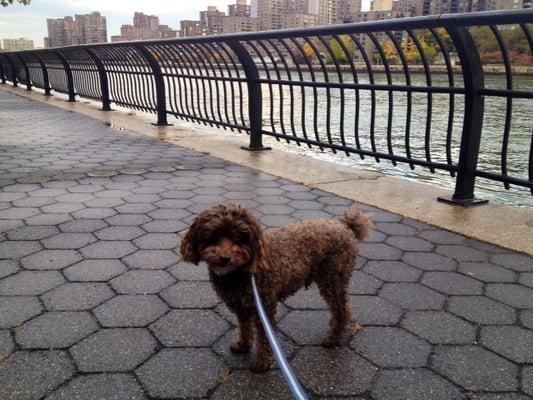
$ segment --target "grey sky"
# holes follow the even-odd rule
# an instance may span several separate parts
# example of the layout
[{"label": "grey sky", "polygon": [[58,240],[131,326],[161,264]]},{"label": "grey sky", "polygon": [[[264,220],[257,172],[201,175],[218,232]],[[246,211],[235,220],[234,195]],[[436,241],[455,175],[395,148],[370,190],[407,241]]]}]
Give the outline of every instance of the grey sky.
[{"label": "grey sky", "polygon": [[[207,5],[214,5],[227,13],[227,5],[234,3],[234,0],[126,0],[33,0],[30,6],[13,5],[6,8],[0,8],[0,39],[9,38],[25,37],[34,40],[36,46],[43,46],[43,38],[47,35],[46,18],[57,18],[69,15],[88,13],[94,11],[99,11],[107,17],[108,36],[119,34],[121,24],[132,24],[133,12],[138,11],[158,15],[162,24],[167,24],[175,29],[179,29],[179,21],[185,19],[199,19],[199,11],[206,9]],[[370,2],[364,0],[364,4]]]}]

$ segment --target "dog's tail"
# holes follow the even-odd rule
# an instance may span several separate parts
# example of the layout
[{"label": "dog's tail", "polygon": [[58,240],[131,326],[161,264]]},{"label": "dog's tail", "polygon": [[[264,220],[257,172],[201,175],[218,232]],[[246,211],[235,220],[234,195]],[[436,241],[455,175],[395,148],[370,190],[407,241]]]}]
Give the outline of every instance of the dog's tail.
[{"label": "dog's tail", "polygon": [[341,220],[350,230],[352,230],[356,238],[361,241],[368,237],[373,227],[373,223],[371,219],[367,216],[362,213],[359,209],[353,207],[347,210]]}]

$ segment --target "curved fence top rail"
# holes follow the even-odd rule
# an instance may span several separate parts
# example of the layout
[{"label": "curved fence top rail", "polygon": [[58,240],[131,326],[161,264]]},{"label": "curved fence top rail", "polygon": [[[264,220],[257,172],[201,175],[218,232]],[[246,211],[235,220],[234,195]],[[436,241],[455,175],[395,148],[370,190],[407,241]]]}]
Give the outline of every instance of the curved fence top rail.
[{"label": "curved fence top rail", "polygon": [[432,171],[445,171],[455,178],[456,187],[452,202],[473,205],[476,179],[481,178],[493,190],[500,190],[494,183],[503,183],[506,189],[527,188],[533,193],[533,129],[531,120],[533,92],[531,78],[533,74],[532,39],[533,9],[438,15],[306,28],[173,39],[96,44],[0,53],[0,80],[43,89],[47,95],[52,91],[67,94],[71,102],[76,96],[101,101],[103,110],[110,110],[112,105],[155,113],[159,125],[167,124],[167,116],[220,128],[241,131],[250,134],[250,150],[263,150],[263,135],[301,146],[391,162],[393,166],[424,167]]}]

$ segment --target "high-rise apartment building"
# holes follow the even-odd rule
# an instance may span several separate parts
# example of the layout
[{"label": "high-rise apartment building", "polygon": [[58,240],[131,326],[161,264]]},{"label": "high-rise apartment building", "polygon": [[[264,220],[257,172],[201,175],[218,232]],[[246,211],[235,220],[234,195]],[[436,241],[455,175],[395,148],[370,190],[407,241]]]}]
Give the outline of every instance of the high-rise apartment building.
[{"label": "high-rise apartment building", "polygon": [[200,12],[200,20],[203,26],[204,34],[207,35],[214,35],[222,33],[223,29],[223,20],[225,16],[224,12],[218,10],[216,6],[208,6],[207,10]]},{"label": "high-rise apartment building", "polygon": [[19,38],[15,39],[3,39],[3,43],[2,50],[5,51],[14,51],[29,50],[34,49],[34,44],[33,40],[31,40],[23,38]]},{"label": "high-rise apartment building", "polygon": [[320,25],[328,25],[349,22],[353,19],[350,17],[361,11],[361,0],[319,0],[319,10],[318,12]]},{"label": "high-rise apartment building", "polygon": [[257,30],[257,18],[253,18],[251,15],[251,6],[247,4],[247,0],[236,0],[236,3],[228,6],[228,16],[223,17],[223,32],[226,33],[249,32]]},{"label": "high-rise apartment building", "polygon": [[252,12],[252,16],[256,16],[258,20],[257,24],[258,26],[258,30],[273,30],[282,28],[282,16],[284,12],[285,0],[252,0],[252,4],[251,8]]},{"label": "high-rise apartment building", "polygon": [[283,28],[304,28],[314,26],[316,26],[318,22],[318,16],[314,14],[304,13],[296,13],[284,13],[282,16],[282,24]]},{"label": "high-rise apartment building", "polygon": [[251,17],[251,5],[247,5],[247,0],[236,0],[235,4],[228,5],[228,16],[233,17]]},{"label": "high-rise apartment building", "polygon": [[94,13],[83,15],[75,15],[75,32],[77,44],[86,44],[103,43],[107,42],[107,34],[106,17],[102,16],[99,12],[92,12]]},{"label": "high-rise apartment building", "polygon": [[111,37],[111,42],[158,39],[175,38],[177,37],[177,31],[173,30],[167,25],[159,25],[159,17],[152,15],[147,15],[141,12],[135,12],[133,18],[133,25],[121,25],[121,34],[116,36]]},{"label": "high-rise apartment building", "polygon": [[181,21],[180,22],[180,37],[187,37],[202,36],[203,34],[203,25],[201,21],[189,20],[183,20]]},{"label": "high-rise apartment building", "polygon": [[56,19],[47,19],[48,36],[45,40],[45,44],[49,47],[55,47],[94,43],[103,43],[107,42],[107,33],[106,18],[98,12],[94,12],[90,14],[80,15],[75,15],[75,18],[68,16]]}]

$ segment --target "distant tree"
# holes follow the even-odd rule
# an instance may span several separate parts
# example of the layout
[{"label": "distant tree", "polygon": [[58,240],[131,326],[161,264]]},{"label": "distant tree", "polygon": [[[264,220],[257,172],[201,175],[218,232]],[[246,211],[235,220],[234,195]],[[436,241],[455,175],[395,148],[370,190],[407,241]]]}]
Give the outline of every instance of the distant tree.
[{"label": "distant tree", "polygon": [[[14,0],[0,0],[0,4],[4,7],[6,7],[9,5],[13,4]],[[24,5],[27,5],[31,3],[31,0],[16,0],[20,3]]]},{"label": "distant tree", "polygon": [[343,48],[338,40],[333,37],[329,42],[330,47],[333,54],[327,54],[327,59],[328,63],[333,62],[333,57],[341,63],[345,63],[349,61],[353,56],[355,52],[355,44],[348,34],[340,36],[340,40],[346,49],[348,53],[347,55],[346,52]]}]

